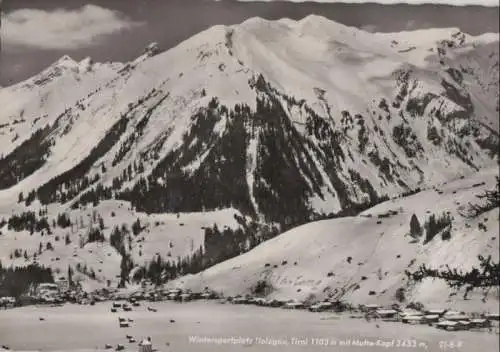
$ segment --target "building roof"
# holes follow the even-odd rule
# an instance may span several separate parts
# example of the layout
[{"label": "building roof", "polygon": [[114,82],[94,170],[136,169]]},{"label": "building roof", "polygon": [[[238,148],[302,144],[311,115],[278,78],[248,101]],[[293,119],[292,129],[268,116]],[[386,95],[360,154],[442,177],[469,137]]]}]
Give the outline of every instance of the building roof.
[{"label": "building roof", "polygon": [[488,321],[485,319],[473,319],[469,321],[472,323],[484,323]]},{"label": "building roof", "polygon": [[446,309],[441,309],[435,308],[437,309],[426,309],[426,312],[430,314],[441,314],[446,312]]},{"label": "building roof", "polygon": [[425,315],[424,318],[427,319],[438,319],[440,316],[437,314],[427,314],[429,315]]},{"label": "building roof", "polygon": [[458,324],[458,322],[448,321],[442,321],[440,322],[439,322],[435,325],[442,326],[454,326]]},{"label": "building roof", "polygon": [[406,316],[402,319],[407,320],[422,320],[423,318],[423,316],[411,315],[407,316]]}]

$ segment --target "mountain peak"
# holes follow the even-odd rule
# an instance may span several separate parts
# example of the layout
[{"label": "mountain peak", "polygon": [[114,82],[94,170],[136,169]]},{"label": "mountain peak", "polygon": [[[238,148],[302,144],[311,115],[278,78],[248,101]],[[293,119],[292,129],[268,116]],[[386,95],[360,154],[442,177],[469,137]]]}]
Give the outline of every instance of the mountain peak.
[{"label": "mountain peak", "polygon": [[237,26],[246,26],[251,25],[249,26],[256,25],[267,25],[277,22],[275,21],[271,21],[259,16],[254,16],[256,17],[252,17],[246,20]]},{"label": "mountain peak", "polygon": [[134,60],[132,62],[130,67],[131,67],[140,63],[146,60],[159,54],[161,51],[157,42],[151,42],[150,44],[145,47],[142,54]]},{"label": "mountain peak", "polygon": [[52,66],[63,67],[69,68],[73,68],[77,66],[79,64],[68,55],[64,55],[56,61]]},{"label": "mountain peak", "polygon": [[331,24],[334,23],[338,23],[329,19],[324,16],[319,15],[315,14],[311,14],[304,17],[300,20],[297,22],[302,23],[327,23]]},{"label": "mountain peak", "polygon": [[152,42],[144,49],[144,53],[150,56],[150,57],[153,56],[157,55],[160,51],[160,50],[159,46],[157,42]]},{"label": "mountain peak", "polygon": [[78,67],[80,72],[86,72],[91,71],[94,64],[94,60],[90,57],[86,57],[78,63]]}]

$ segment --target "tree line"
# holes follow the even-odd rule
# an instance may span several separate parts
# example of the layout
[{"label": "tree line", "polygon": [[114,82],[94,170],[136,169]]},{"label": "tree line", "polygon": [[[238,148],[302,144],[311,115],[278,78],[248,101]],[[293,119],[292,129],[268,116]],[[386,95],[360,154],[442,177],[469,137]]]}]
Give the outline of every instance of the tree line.
[{"label": "tree line", "polygon": [[0,261],[0,293],[7,296],[18,297],[27,292],[33,287],[41,283],[53,283],[54,279],[50,268],[46,268],[37,264],[31,264],[27,266],[11,268],[13,267],[4,268]]},{"label": "tree line", "polygon": [[464,271],[456,268],[452,268],[448,265],[442,270],[430,268],[425,265],[421,265],[418,270],[412,273],[408,271],[405,272],[408,277],[416,282],[420,282],[426,278],[440,279],[445,281],[450,288],[458,289],[465,288],[464,298],[465,300],[470,292],[477,288],[483,290],[485,299],[489,291],[494,287],[498,287],[500,284],[500,264],[493,261],[491,255],[485,258],[484,256],[478,254],[479,267],[473,267],[468,271]]},{"label": "tree line", "polygon": [[[174,260],[166,260],[157,252],[148,264],[142,267],[136,267],[131,279],[136,282],[146,279],[155,284],[159,285],[183,275],[190,274],[195,274],[221,262],[237,256],[250,250],[264,241],[272,238],[279,234],[279,228],[275,226],[261,225],[255,222],[252,222],[241,227],[234,229],[227,227],[221,230],[215,223],[212,227],[205,227],[204,244],[197,249],[190,255],[183,258],[179,257]],[[132,270],[133,263],[130,263],[130,257],[124,255],[122,262],[122,279]],[[242,218],[238,220],[242,223]]]}]

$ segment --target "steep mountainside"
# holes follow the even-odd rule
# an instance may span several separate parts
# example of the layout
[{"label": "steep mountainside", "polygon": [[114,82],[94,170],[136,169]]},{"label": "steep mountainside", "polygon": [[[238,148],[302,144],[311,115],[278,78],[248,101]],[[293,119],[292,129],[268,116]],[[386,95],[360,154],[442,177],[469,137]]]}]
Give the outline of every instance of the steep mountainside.
[{"label": "steep mountainside", "polygon": [[[456,29],[432,30],[386,34],[370,33],[338,24],[314,15],[299,21],[251,19],[237,26],[214,26],[162,54],[154,43],[134,62],[98,64],[89,59],[77,63],[66,56],[31,80],[0,89],[0,215],[7,221],[14,213],[33,211],[43,218],[54,219],[66,212],[73,222],[103,201],[115,209],[119,203],[131,211],[131,220],[150,214],[177,213],[230,212],[219,225],[224,226],[238,220],[226,252],[211,244],[218,261],[239,254],[280,231],[320,218],[354,214],[391,197],[406,194],[495,165],[498,159],[498,56],[498,33],[472,37]],[[116,246],[124,268],[138,263],[129,246]],[[34,222],[29,232],[37,236],[52,227]],[[17,235],[15,228],[5,226],[0,242]],[[92,233],[87,224],[68,234],[72,237]],[[198,254],[200,241],[191,246],[191,254]],[[107,225],[111,210],[100,213]],[[111,242],[112,228],[105,232],[105,241]],[[194,267],[207,267],[214,258]],[[172,257],[187,255],[183,250]]]}]

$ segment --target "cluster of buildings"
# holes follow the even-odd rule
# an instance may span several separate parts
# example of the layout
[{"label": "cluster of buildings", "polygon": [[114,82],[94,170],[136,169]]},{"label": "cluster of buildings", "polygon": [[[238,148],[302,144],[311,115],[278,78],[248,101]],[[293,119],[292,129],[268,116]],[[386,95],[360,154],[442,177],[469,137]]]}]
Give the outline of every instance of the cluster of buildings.
[{"label": "cluster of buildings", "polygon": [[81,287],[70,287],[68,281],[63,279],[58,281],[55,283],[41,283],[29,291],[29,294],[21,295],[16,301],[17,305],[42,304],[61,304],[67,302],[82,304],[92,304],[98,301],[106,301],[111,293],[105,290],[88,293],[82,290]]},{"label": "cluster of buildings", "polygon": [[228,297],[227,301],[233,304],[249,304],[268,307],[279,307],[285,309],[307,309],[312,312],[319,312],[328,311],[341,312],[352,308],[347,303],[336,300],[326,300],[322,302],[309,303],[293,300],[266,299],[261,297],[254,297],[250,295],[243,296],[239,295],[234,297]]},{"label": "cluster of buildings", "polygon": [[[200,292],[194,292],[190,290],[184,291],[180,289],[157,289],[150,291],[144,290],[133,293],[128,296],[127,299],[139,300],[158,301],[163,301],[168,300],[182,302],[186,302],[194,300],[203,299],[216,299],[220,296],[216,293],[207,289]],[[125,297],[119,297],[115,296],[115,299],[122,299]]]},{"label": "cluster of buildings", "polygon": [[500,320],[500,315],[488,313],[482,314],[467,314],[463,312],[459,312],[446,309],[418,309],[408,308],[404,309],[396,308],[386,309],[382,308],[377,305],[367,305],[360,307],[365,314],[365,317],[369,319],[371,318],[380,319],[384,321],[390,321],[413,325],[422,324],[433,326],[439,329],[451,331],[490,328],[494,325],[497,325]]},{"label": "cluster of buildings", "polygon": [[404,324],[423,324],[433,326],[437,328],[449,331],[483,329],[498,328],[500,323],[500,315],[497,313],[473,314],[467,314],[446,309],[430,309],[400,308],[397,304],[387,309],[375,304],[362,305],[354,307],[345,302],[332,300],[326,300],[322,302],[309,303],[291,300],[287,301],[281,301],[274,299],[257,298],[248,296],[237,296],[233,298],[228,298],[227,301],[235,304],[252,304],[261,306],[278,307],[285,309],[306,309],[312,312],[339,312],[348,311],[352,313],[361,313],[358,317],[368,319],[378,319],[389,322],[400,322]]}]

